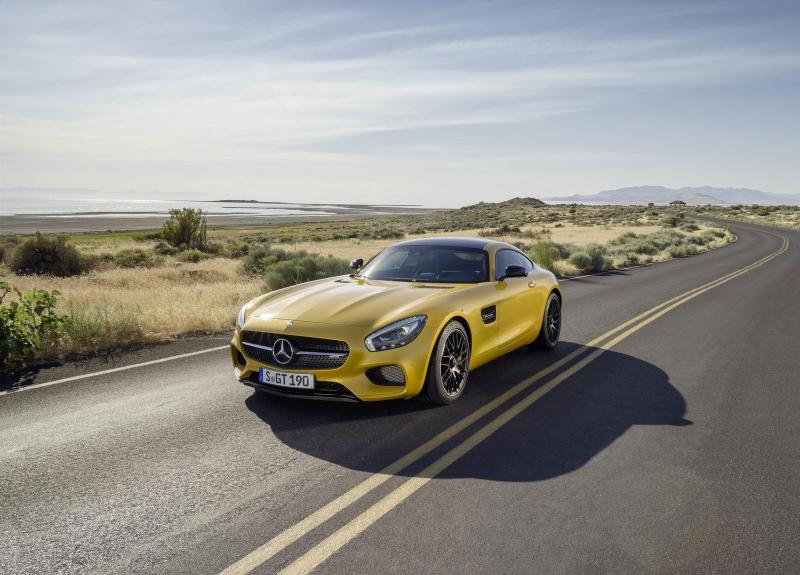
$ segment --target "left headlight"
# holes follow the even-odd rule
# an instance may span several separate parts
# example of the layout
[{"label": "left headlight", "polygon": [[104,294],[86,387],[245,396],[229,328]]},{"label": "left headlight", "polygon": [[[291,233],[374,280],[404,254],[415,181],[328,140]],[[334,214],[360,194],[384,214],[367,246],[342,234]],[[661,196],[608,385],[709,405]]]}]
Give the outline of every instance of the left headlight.
[{"label": "left headlight", "polygon": [[373,351],[379,351],[396,348],[406,345],[415,339],[422,330],[427,319],[426,315],[418,315],[394,322],[374,332],[365,338],[365,344],[368,350]]}]

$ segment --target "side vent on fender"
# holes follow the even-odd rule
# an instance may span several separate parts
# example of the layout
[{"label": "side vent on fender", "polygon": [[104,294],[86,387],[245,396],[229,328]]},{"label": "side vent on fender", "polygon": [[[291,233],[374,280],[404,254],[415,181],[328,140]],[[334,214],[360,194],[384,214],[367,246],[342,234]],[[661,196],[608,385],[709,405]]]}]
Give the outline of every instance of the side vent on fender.
[{"label": "side vent on fender", "polygon": [[482,319],[485,324],[489,324],[493,323],[496,319],[496,306],[492,305],[481,310],[481,315]]}]

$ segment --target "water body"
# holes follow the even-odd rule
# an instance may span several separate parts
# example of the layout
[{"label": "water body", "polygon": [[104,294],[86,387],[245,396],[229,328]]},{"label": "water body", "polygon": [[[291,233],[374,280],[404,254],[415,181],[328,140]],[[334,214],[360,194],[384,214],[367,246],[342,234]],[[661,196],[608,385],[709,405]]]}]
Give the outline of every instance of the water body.
[{"label": "water body", "polygon": [[113,214],[128,217],[144,217],[157,214],[164,215],[171,209],[186,207],[200,209],[210,215],[263,215],[276,216],[301,215],[311,213],[318,215],[331,215],[339,211],[352,209],[346,206],[268,203],[159,200],[145,199],[74,198],[53,198],[12,197],[0,197],[0,215],[6,216],[19,215],[40,215],[63,216],[82,215],[86,217],[99,217]]}]

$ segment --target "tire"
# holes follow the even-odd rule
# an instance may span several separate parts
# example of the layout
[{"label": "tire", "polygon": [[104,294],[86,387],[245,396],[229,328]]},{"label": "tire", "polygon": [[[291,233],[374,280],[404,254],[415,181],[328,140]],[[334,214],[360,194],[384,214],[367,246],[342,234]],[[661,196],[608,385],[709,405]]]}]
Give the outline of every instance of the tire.
[{"label": "tire", "polygon": [[467,333],[463,325],[458,321],[452,320],[443,329],[438,339],[431,358],[425,384],[425,395],[430,402],[436,405],[445,405],[453,403],[461,397],[466,386],[469,373],[470,343]]},{"label": "tire", "polygon": [[549,296],[545,305],[545,310],[538,336],[531,346],[535,349],[546,350],[553,350],[557,345],[559,340],[561,328],[561,301],[558,295],[553,291]]}]

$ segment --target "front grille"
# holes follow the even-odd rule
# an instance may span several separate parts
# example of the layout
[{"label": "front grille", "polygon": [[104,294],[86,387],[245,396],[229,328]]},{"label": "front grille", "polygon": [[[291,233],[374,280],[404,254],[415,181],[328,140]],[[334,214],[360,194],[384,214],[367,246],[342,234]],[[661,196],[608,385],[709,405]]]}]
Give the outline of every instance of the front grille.
[{"label": "front grille", "polygon": [[[335,340],[300,336],[251,331],[243,331],[241,335],[242,347],[247,355],[256,361],[280,368],[323,369],[333,369],[341,367],[346,361],[349,354],[349,348],[346,342]],[[275,361],[272,350],[275,341],[282,338],[287,340],[292,344],[295,353],[293,359],[288,364],[281,364]]]}]

